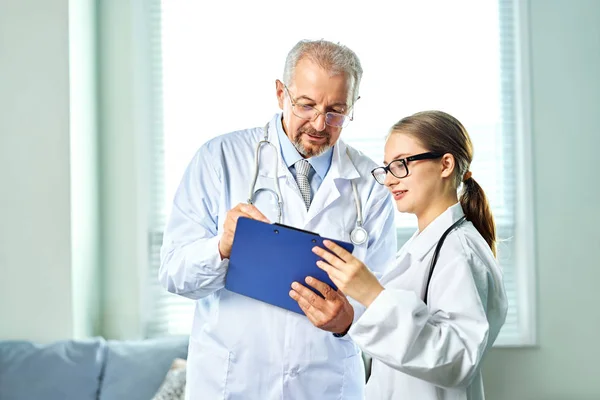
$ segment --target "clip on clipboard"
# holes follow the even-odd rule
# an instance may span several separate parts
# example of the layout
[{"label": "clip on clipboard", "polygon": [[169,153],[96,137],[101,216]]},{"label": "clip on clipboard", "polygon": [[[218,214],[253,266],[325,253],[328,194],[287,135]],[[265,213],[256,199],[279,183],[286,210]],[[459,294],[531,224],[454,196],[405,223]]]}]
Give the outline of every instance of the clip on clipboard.
[{"label": "clip on clipboard", "polygon": [[280,224],[271,224],[243,217],[238,218],[225,285],[227,290],[259,300],[304,315],[296,301],[289,296],[291,284],[295,281],[305,285],[305,277],[311,276],[327,284],[337,291],[337,288],[329,278],[327,274],[316,265],[316,261],[321,258],[311,251],[314,246],[324,247],[323,240],[331,240],[350,252],[354,249],[353,244],[323,237],[315,233]]}]

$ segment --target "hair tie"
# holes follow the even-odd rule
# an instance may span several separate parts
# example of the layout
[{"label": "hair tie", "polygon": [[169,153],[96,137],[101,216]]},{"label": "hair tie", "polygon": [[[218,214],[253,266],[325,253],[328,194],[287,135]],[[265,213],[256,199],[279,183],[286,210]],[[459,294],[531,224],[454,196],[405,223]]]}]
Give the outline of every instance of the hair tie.
[{"label": "hair tie", "polygon": [[465,182],[471,178],[472,177],[472,173],[471,171],[468,171],[464,174],[463,178],[463,182]]}]

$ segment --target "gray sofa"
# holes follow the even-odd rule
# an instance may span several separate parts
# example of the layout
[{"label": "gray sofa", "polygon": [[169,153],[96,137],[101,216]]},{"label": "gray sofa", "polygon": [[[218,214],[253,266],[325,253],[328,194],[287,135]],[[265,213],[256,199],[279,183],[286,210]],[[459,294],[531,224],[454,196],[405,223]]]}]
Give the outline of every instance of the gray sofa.
[{"label": "gray sofa", "polygon": [[169,338],[134,341],[107,341],[102,338],[94,338],[86,340],[67,340],[46,345],[42,345],[24,341],[0,341],[0,400],[88,400],[151,400],[161,385],[174,359],[187,357],[188,337],[173,337]]}]

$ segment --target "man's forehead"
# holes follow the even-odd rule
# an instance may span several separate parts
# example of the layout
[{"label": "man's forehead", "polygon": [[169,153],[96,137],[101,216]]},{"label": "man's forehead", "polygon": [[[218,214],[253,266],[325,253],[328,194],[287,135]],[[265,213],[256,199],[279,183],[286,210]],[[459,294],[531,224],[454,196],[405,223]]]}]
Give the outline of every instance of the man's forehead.
[{"label": "man's forehead", "polygon": [[327,100],[327,103],[331,105],[344,105],[349,106],[351,102],[352,89],[351,85],[346,84],[342,85],[321,85],[315,82],[305,81],[300,80],[297,82],[292,81],[289,87],[293,92],[293,96],[297,100],[303,99],[315,101]]}]

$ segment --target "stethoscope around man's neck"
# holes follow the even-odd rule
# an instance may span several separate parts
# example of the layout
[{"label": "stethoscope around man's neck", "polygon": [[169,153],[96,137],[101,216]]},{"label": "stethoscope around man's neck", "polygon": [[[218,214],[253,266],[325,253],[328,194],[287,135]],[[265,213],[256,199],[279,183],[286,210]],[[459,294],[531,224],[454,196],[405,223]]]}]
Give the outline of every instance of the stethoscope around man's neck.
[{"label": "stethoscope around man's neck", "polygon": [[[254,175],[250,187],[248,199],[248,204],[253,204],[257,194],[263,191],[271,193],[277,202],[277,222],[281,225],[283,209],[283,197],[280,188],[278,178],[279,156],[279,150],[268,140],[268,132],[269,122],[263,127],[264,133],[263,139],[259,141],[256,150]],[[260,158],[260,151],[264,145],[271,146],[275,153],[275,174],[274,178],[275,186],[275,191],[268,188],[260,188],[254,191],[259,172]],[[368,233],[363,226],[363,215],[359,195],[355,181],[351,179],[351,183],[357,212],[357,217],[356,224],[350,234],[351,242],[355,245],[361,245],[367,242],[369,237]],[[350,159],[348,150],[347,154]]]}]

